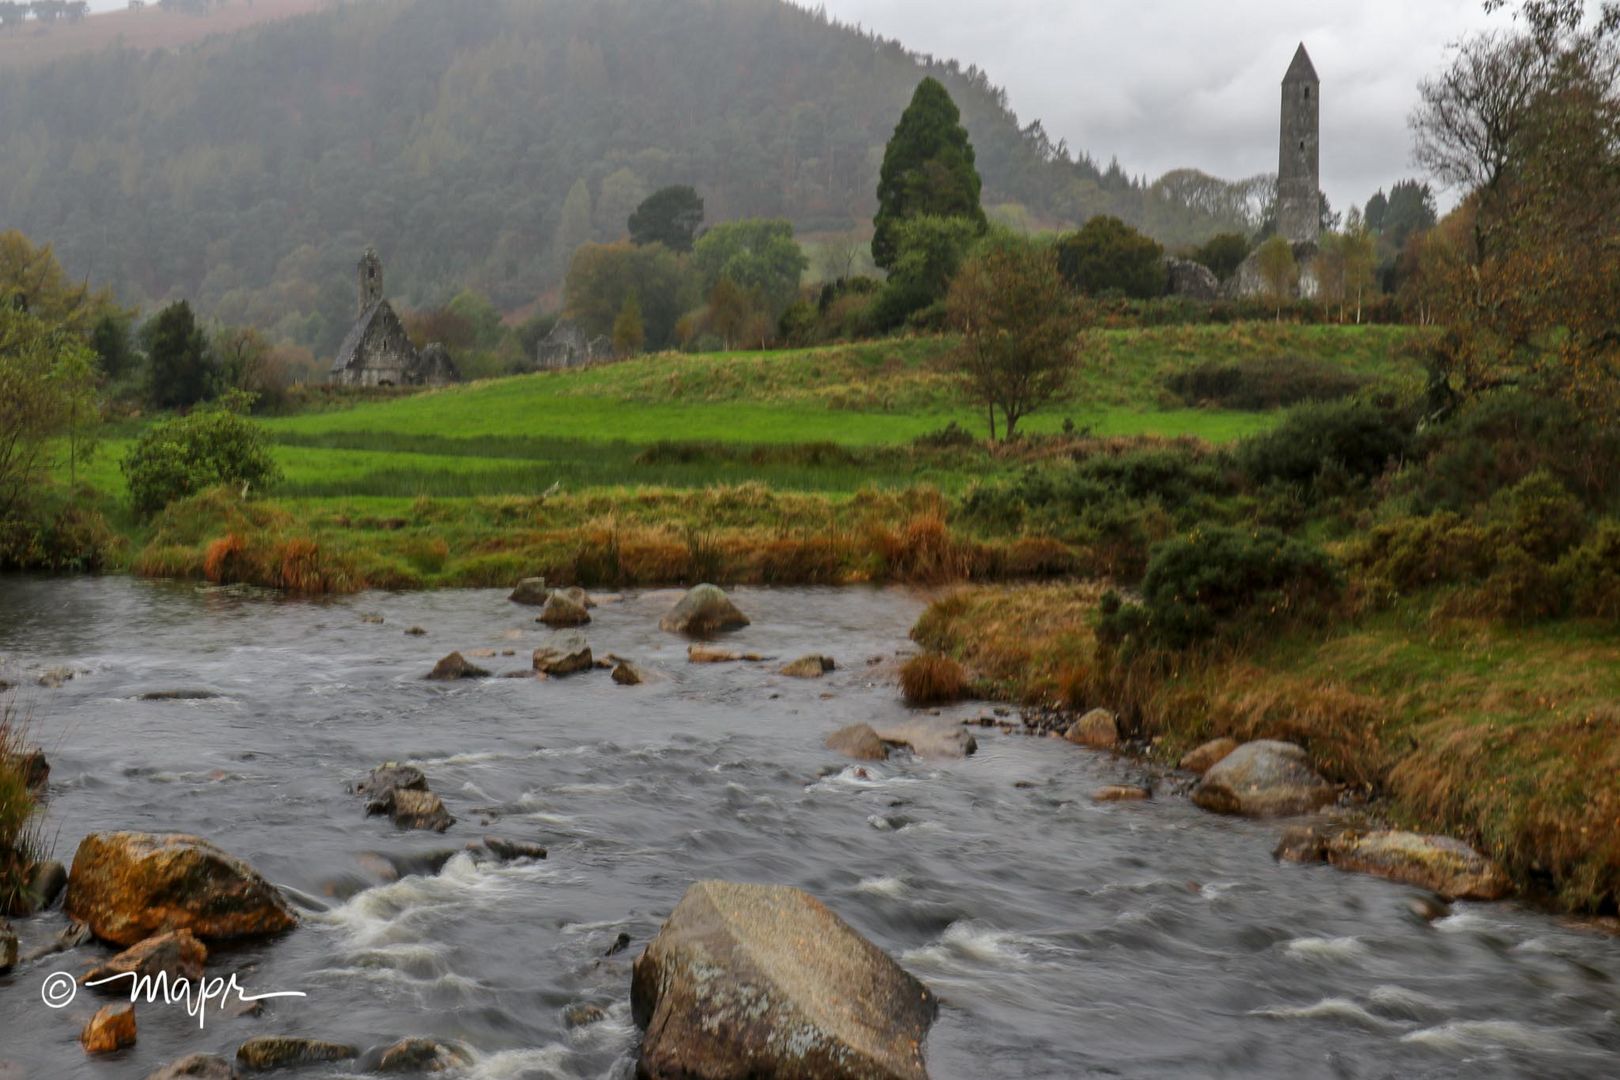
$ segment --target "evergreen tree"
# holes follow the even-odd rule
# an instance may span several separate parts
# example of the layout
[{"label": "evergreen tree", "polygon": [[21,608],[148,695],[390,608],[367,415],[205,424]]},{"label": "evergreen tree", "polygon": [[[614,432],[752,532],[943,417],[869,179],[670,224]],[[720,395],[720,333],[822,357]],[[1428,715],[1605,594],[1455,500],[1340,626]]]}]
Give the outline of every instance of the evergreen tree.
[{"label": "evergreen tree", "polygon": [[980,201],[981,181],[975,165],[975,154],[957,107],[944,86],[932,77],[922,80],[888,143],[881,169],[873,249],[874,263],[886,270],[892,269],[899,253],[896,230],[903,221],[921,215],[969,218],[981,231],[988,225]]},{"label": "evergreen tree", "polygon": [[198,325],[189,303],[183,300],[168,306],[143,328],[142,334],[149,361],[149,401],[154,408],[188,408],[212,396],[216,389],[215,369],[206,333]]},{"label": "evergreen tree", "polygon": [[691,186],[677,185],[660,189],[641,203],[629,218],[628,226],[632,242],[639,246],[660,242],[673,251],[685,253],[691,251],[705,212],[703,200]]}]

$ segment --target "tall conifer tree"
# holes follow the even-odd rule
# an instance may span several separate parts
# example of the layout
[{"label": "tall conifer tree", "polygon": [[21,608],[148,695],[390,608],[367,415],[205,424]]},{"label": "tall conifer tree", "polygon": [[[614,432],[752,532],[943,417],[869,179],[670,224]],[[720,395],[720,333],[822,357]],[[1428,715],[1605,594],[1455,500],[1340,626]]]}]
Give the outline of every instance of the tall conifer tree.
[{"label": "tall conifer tree", "polygon": [[874,262],[885,270],[892,269],[898,256],[897,229],[901,222],[922,215],[968,218],[984,229],[987,223],[980,201],[981,180],[975,166],[975,154],[957,108],[945,87],[932,77],[922,80],[888,144],[881,170],[873,250]]}]

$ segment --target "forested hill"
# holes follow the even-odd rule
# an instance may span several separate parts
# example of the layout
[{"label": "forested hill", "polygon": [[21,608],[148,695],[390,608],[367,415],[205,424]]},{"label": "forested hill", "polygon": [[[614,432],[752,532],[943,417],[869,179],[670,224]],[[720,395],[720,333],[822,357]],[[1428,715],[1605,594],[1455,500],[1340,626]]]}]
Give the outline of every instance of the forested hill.
[{"label": "forested hill", "polygon": [[628,214],[647,193],[666,183],[694,183],[706,200],[709,222],[745,216],[788,216],[804,234],[849,231],[869,223],[883,145],[922,75],[940,76],[957,99],[976,146],[987,208],[1037,225],[1071,226],[1096,213],[1116,213],[1174,244],[1234,223],[1206,185],[1195,185],[1205,209],[1190,210],[1182,188],[1147,187],[1052,145],[1038,125],[1021,126],[1001,92],[978,70],[937,62],[777,0],[356,0],[171,52],[106,51],[0,73],[0,224],[53,244],[71,272],[115,287],[126,302],[144,304],[186,295],[208,313],[330,351],[353,315],[353,263],[369,242],[386,257],[389,293],[411,304],[438,303],[468,285],[513,310],[555,287],[575,245],[622,235]]}]

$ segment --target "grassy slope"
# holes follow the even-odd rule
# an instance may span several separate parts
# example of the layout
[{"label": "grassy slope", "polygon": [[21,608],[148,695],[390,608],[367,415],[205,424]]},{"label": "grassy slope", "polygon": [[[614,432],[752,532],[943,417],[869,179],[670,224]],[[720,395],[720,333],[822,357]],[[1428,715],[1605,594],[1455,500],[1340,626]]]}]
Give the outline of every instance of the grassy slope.
[{"label": "grassy slope", "polygon": [[1296,632],[1243,659],[1195,665],[1168,677],[1132,679],[1098,664],[1091,629],[1100,588],[1064,585],[982,589],[960,594],[932,608],[917,628],[918,639],[971,665],[991,693],[1015,699],[1109,705],[1134,718],[1168,762],[1206,739],[1229,734],[1240,738],[1277,737],[1300,742],[1331,778],[1386,797],[1392,816],[1407,826],[1465,837],[1502,862],[1521,884],[1548,889],[1570,909],[1603,909],[1620,898],[1620,694],[1620,628],[1592,620],[1517,626],[1443,617],[1435,597],[1421,598],[1332,629]]}]

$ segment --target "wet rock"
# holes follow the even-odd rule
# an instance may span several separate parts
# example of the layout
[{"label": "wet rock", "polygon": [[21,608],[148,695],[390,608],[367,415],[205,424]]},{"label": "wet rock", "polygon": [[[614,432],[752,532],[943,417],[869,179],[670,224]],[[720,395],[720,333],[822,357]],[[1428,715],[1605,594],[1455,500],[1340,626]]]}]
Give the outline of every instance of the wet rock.
[{"label": "wet rock", "polygon": [[466,650],[464,656],[470,659],[483,659],[494,658],[497,654],[497,649],[486,647]]},{"label": "wet rock", "polygon": [[1313,811],[1334,802],[1338,790],[1321,778],[1312,768],[1304,751],[1293,744],[1270,740],[1245,743],[1207,771],[1192,793],[1194,804],[1213,812],[1256,817],[1290,816]]},{"label": "wet rock", "polygon": [[591,617],[583,603],[578,602],[561,592],[552,592],[536,621],[555,628],[577,627],[590,623]]},{"label": "wet rock", "polygon": [[412,626],[404,631],[404,635],[416,637],[425,636],[427,633],[426,629],[420,626]]},{"label": "wet rock", "polygon": [[848,726],[827,737],[825,744],[828,749],[858,760],[880,761],[888,759],[890,748],[870,725],[862,723]]},{"label": "wet rock", "polygon": [[509,597],[510,601],[521,604],[532,606],[543,606],[549,598],[550,592],[543,577],[533,577],[521,580]]},{"label": "wet rock", "polygon": [[67,914],[87,925],[98,938],[129,947],[156,933],[183,928],[204,939],[228,939],[279,933],[295,927],[297,918],[278,890],[245,863],[203,839],[188,835],[125,832],[91,834],[81,842],[73,860],[66,901]]},{"label": "wet rock", "polygon": [[1119,733],[1115,714],[1104,709],[1092,709],[1075,722],[1065,733],[1065,738],[1072,743],[1089,748],[1108,750],[1116,748],[1119,742]]},{"label": "wet rock", "polygon": [[562,677],[591,669],[593,665],[592,653],[584,637],[578,634],[566,634],[552,644],[534,650],[532,663],[533,669],[550,677]]},{"label": "wet rock", "polygon": [[1205,743],[1184,755],[1179,764],[1181,769],[1200,774],[1204,773],[1224,759],[1240,746],[1236,739],[1222,737]]},{"label": "wet rock", "polygon": [[33,865],[29,872],[26,888],[16,902],[13,914],[27,916],[47,910],[53,905],[64,890],[67,880],[67,869],[59,862],[47,861]]},{"label": "wet rock", "polygon": [[660,620],[660,628],[668,632],[696,635],[703,635],[749,626],[751,621],[740,612],[722,590],[711,584],[702,584],[693,588]]},{"label": "wet rock", "polygon": [[641,685],[645,680],[644,675],[634,664],[626,660],[621,660],[612,669],[612,680],[617,684],[627,686]]},{"label": "wet rock", "polygon": [[94,940],[94,936],[85,924],[73,921],[49,942],[32,950],[24,959],[31,963],[52,955],[73,950]]},{"label": "wet rock", "polygon": [[140,695],[139,700],[147,702],[196,701],[216,699],[222,695],[212,691],[199,689],[174,689],[147,692]]},{"label": "wet rock", "polygon": [[156,1070],[147,1076],[146,1080],[232,1080],[237,1074],[231,1063],[225,1059],[212,1054],[194,1054]]},{"label": "wet rock", "polygon": [[386,813],[393,793],[398,790],[412,790],[425,791],[429,789],[425,775],[418,767],[391,762],[387,762],[371,770],[365,779],[355,784],[354,791],[358,794],[369,796],[368,811],[377,814]]},{"label": "wet rock", "polygon": [[831,658],[821,655],[808,655],[792,662],[781,669],[780,674],[791,677],[810,679],[820,678],[825,674],[836,669],[836,664]]},{"label": "wet rock", "polygon": [[1327,862],[1342,870],[1370,874],[1430,890],[1447,900],[1500,900],[1512,891],[1511,883],[1501,868],[1466,844],[1452,838],[1397,831],[1379,831],[1367,833],[1345,832],[1327,843]]},{"label": "wet rock", "polygon": [[39,793],[47,787],[50,773],[50,765],[43,750],[36,746],[24,747],[17,757],[17,764],[27,786],[32,792]]},{"label": "wet rock", "polygon": [[609,948],[604,955],[607,957],[612,957],[626,950],[630,945],[632,940],[630,935],[626,932],[620,932],[613,943]]},{"label": "wet rock", "polygon": [[472,664],[459,652],[453,652],[439,661],[427,678],[436,681],[452,681],[465,679],[489,678],[490,672]]},{"label": "wet rock", "polygon": [[19,956],[19,942],[16,934],[9,922],[0,917],[0,975],[8,972],[17,964]]},{"label": "wet rock", "polygon": [[1274,858],[1283,861],[1303,863],[1318,863],[1326,861],[1329,835],[1320,825],[1298,825],[1284,830],[1273,853]]},{"label": "wet rock", "polygon": [[563,1017],[566,1026],[572,1029],[586,1026],[606,1020],[606,1012],[599,1006],[592,1004],[574,1004],[564,1010]]},{"label": "wet rock", "polygon": [[590,609],[597,607],[597,602],[581,587],[576,586],[556,591],[565,598],[583,608]]},{"label": "wet rock", "polygon": [[388,813],[393,823],[399,828],[444,832],[455,822],[455,818],[448,812],[439,796],[430,791],[412,790],[395,790]]},{"label": "wet rock", "polygon": [[490,854],[504,861],[515,861],[524,859],[537,860],[545,860],[549,854],[544,846],[532,842],[516,841],[495,837],[484,837],[483,846]]},{"label": "wet rock", "polygon": [[361,616],[361,621],[366,624],[381,625],[385,622],[384,616],[377,613],[363,613]]},{"label": "wet rock", "polygon": [[1430,923],[1452,915],[1451,906],[1440,898],[1432,895],[1410,897],[1407,902],[1407,909],[1414,917]]},{"label": "wet rock", "polygon": [[933,993],[814,898],[792,888],[707,881],[692,885],[634,967],[631,998],[635,1020],[645,1031],[637,1075],[652,1080],[754,1076],[926,1080],[922,1043],[938,1009]]},{"label": "wet rock", "polygon": [[977,752],[977,740],[958,724],[949,721],[918,718],[878,727],[874,729],[880,739],[891,746],[907,749],[919,757],[939,759],[963,758]]},{"label": "wet rock", "polygon": [[359,1050],[351,1046],[311,1039],[283,1036],[260,1036],[249,1039],[238,1048],[236,1059],[239,1066],[247,1071],[266,1071],[286,1067],[347,1060],[359,1057]]},{"label": "wet rock", "polygon": [[82,1030],[80,1040],[87,1054],[97,1055],[112,1053],[135,1045],[137,1032],[133,1005],[106,1005],[98,1011]]},{"label": "wet rock", "polygon": [[1093,801],[1099,803],[1146,800],[1151,798],[1151,792],[1144,787],[1125,785],[1107,785],[1094,792],[1091,797]]},{"label": "wet rock", "polygon": [[741,653],[705,645],[693,645],[688,647],[688,659],[690,663],[709,664],[740,662],[759,663],[767,658],[755,653]]},{"label": "wet rock", "polygon": [[[93,968],[80,979],[81,983],[91,983],[132,974],[143,977],[155,977],[161,973],[167,975],[171,983],[176,980],[194,981],[202,977],[208,954],[206,948],[189,930],[182,929],[151,937]],[[110,992],[127,994],[132,987],[128,979],[122,979],[105,987]]]},{"label": "wet rock", "polygon": [[464,1048],[426,1038],[405,1038],[383,1049],[378,1057],[373,1071],[384,1073],[439,1073],[464,1068],[472,1064],[472,1057]]},{"label": "wet rock", "polygon": [[50,689],[56,689],[60,688],[75,677],[74,669],[64,667],[60,667],[47,670],[39,676],[37,682],[39,686]]}]

